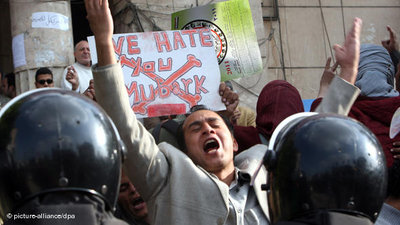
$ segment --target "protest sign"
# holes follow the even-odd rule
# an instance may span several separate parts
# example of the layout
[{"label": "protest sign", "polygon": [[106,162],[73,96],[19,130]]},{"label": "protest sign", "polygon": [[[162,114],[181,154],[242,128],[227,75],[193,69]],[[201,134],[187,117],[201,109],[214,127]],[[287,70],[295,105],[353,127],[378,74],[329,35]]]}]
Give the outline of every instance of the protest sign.
[{"label": "protest sign", "polygon": [[182,30],[189,29],[194,29],[209,28],[212,32],[221,72],[221,80],[224,81],[256,74],[262,72],[262,64],[261,57],[248,0],[230,0],[230,1],[214,3],[177,12],[172,14],[172,29],[178,29]]},{"label": "protest sign", "polygon": [[[151,32],[141,33],[117,34],[113,35],[113,41],[116,56],[122,66],[125,83],[130,99],[131,106],[138,118],[187,113],[193,105],[205,105],[212,110],[221,110],[225,109],[218,92],[220,80],[220,73],[211,35],[210,30],[206,29],[199,29],[195,30]],[[97,63],[97,55],[95,45],[94,36],[88,38],[93,63]]]}]

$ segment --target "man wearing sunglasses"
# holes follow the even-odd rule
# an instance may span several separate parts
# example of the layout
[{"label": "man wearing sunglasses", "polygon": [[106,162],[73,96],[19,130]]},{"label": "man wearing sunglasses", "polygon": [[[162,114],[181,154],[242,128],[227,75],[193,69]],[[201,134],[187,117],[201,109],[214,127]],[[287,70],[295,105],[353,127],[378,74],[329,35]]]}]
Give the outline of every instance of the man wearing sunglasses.
[{"label": "man wearing sunglasses", "polygon": [[35,78],[35,84],[36,88],[54,87],[53,76],[53,74],[51,70],[46,67],[42,67],[36,71]]}]

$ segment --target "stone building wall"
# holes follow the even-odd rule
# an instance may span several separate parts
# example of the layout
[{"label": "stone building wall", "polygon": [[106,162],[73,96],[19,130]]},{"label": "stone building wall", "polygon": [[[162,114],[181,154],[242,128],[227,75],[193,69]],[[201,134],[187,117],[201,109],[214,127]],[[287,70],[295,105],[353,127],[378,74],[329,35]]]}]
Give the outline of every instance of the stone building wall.
[{"label": "stone building wall", "polygon": [[[400,0],[382,0],[378,1],[372,0],[249,0],[253,15],[253,19],[263,61],[264,69],[263,73],[240,79],[234,80],[234,87],[240,95],[241,104],[255,109],[258,95],[266,83],[272,80],[279,79],[287,80],[298,89],[303,99],[314,99],[319,91],[319,83],[327,57],[334,55],[331,45],[343,43],[345,34],[355,16],[362,18],[364,22],[363,30],[361,38],[363,43],[372,43],[379,44],[382,39],[389,38],[386,29],[386,25],[390,25],[395,30],[400,32]],[[181,1],[165,0],[114,0],[113,9],[117,32],[143,31],[169,29],[170,25],[170,14],[176,11],[215,2],[211,0],[185,0]],[[141,20],[141,24],[136,23],[137,19]]]},{"label": "stone building wall", "polygon": [[24,48],[25,54],[17,58],[25,60],[25,64],[18,65],[14,64],[14,72],[16,75],[16,89],[18,94],[35,88],[34,83],[36,70],[41,67],[48,67],[52,70],[55,86],[59,86],[62,72],[66,66],[72,64],[74,59],[73,54],[72,22],[71,17],[70,5],[69,1],[49,1],[45,0],[37,1],[30,1],[10,0],[11,35],[12,39],[22,34],[23,41],[17,44]]},{"label": "stone building wall", "polygon": [[[181,0],[183,1],[165,0],[113,0],[111,6],[114,19],[116,33],[137,32],[163,30],[171,30],[171,14],[174,12],[211,3],[219,2],[221,1],[199,0]],[[261,56],[263,60],[264,71],[261,73],[248,78],[237,79],[233,82],[235,90],[240,92],[243,105],[247,105],[254,108],[260,88],[260,84],[266,83],[268,81],[267,70],[267,45],[264,28],[264,22],[262,16],[261,0],[251,0],[249,1],[252,12],[252,17],[255,27],[256,33],[260,48]],[[254,81],[257,85],[253,85]],[[244,87],[248,88],[245,91]]]},{"label": "stone building wall", "polygon": [[[241,104],[255,108],[258,94],[267,82],[276,79],[285,79],[294,85],[300,92],[303,99],[311,99],[316,97],[319,87],[319,81],[322,74],[327,57],[332,55],[331,47],[336,43],[342,43],[346,32],[351,24],[352,18],[357,16],[363,19],[364,24],[361,38],[363,42],[379,44],[382,39],[388,39],[387,24],[400,33],[400,0],[261,0],[250,0],[255,27],[263,61],[264,72],[250,77],[234,80],[234,87],[241,96]],[[110,0],[115,23],[116,33],[162,30],[170,30],[170,16],[173,12],[218,1],[211,0]],[[12,29],[6,25],[10,22],[10,15],[6,8],[10,5],[8,0],[0,0],[0,6],[5,13],[0,16],[0,29],[8,32],[2,32],[0,39],[0,67],[7,71],[12,63],[11,45],[11,37],[7,35]]]},{"label": "stone building wall", "polygon": [[[331,46],[337,43],[342,44],[344,40],[345,33],[349,30],[354,17],[360,17],[363,21],[363,27],[361,37],[361,43],[368,43],[381,44],[381,40],[386,39],[390,36],[386,29],[386,25],[389,25],[400,34],[400,1],[395,0],[283,0],[277,0],[279,12],[279,21],[264,21],[265,35],[273,37],[268,42],[267,67],[268,80],[279,79],[285,78],[299,90],[303,99],[311,99],[316,97],[319,87],[319,83],[326,61],[327,57],[332,56]],[[265,14],[271,14],[275,0],[263,0],[263,10]]]}]

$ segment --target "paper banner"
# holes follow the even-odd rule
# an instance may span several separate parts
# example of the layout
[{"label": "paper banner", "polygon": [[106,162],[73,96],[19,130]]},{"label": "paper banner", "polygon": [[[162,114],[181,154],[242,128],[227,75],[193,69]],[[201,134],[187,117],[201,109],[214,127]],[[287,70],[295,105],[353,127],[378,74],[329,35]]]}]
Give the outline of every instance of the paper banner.
[{"label": "paper banner", "polygon": [[13,56],[14,68],[27,65],[25,51],[24,38],[24,34],[20,34],[13,37],[12,42],[12,48]]},{"label": "paper banner", "polygon": [[[113,36],[114,47],[117,59],[119,60],[123,70],[125,83],[130,99],[130,103],[138,118],[177,114],[183,114],[189,112],[190,108],[195,105],[204,105],[213,110],[222,110],[226,108],[222,103],[218,91],[220,80],[220,73],[214,49],[213,42],[210,30],[206,29],[199,29],[195,30],[153,32],[141,33],[117,34]],[[97,58],[94,37],[88,37],[93,63],[97,63]]]},{"label": "paper banner", "polygon": [[62,30],[68,30],[69,28],[69,19],[68,17],[58,13],[50,12],[36,12],[32,14],[32,28],[50,28]]}]

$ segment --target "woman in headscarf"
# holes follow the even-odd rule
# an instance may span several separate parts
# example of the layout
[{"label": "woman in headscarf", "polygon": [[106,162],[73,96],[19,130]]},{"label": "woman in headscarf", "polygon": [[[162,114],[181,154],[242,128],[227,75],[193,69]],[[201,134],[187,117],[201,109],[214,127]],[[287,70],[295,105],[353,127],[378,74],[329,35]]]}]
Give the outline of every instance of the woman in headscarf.
[{"label": "woman in headscarf", "polygon": [[267,144],[273,132],[280,122],[289,116],[299,112],[304,112],[303,104],[298,90],[288,82],[281,80],[276,80],[270,82],[264,86],[258,98],[256,110],[257,114],[256,119],[256,127],[234,126],[234,134],[239,146],[239,152],[243,150],[247,149],[256,144]]}]

